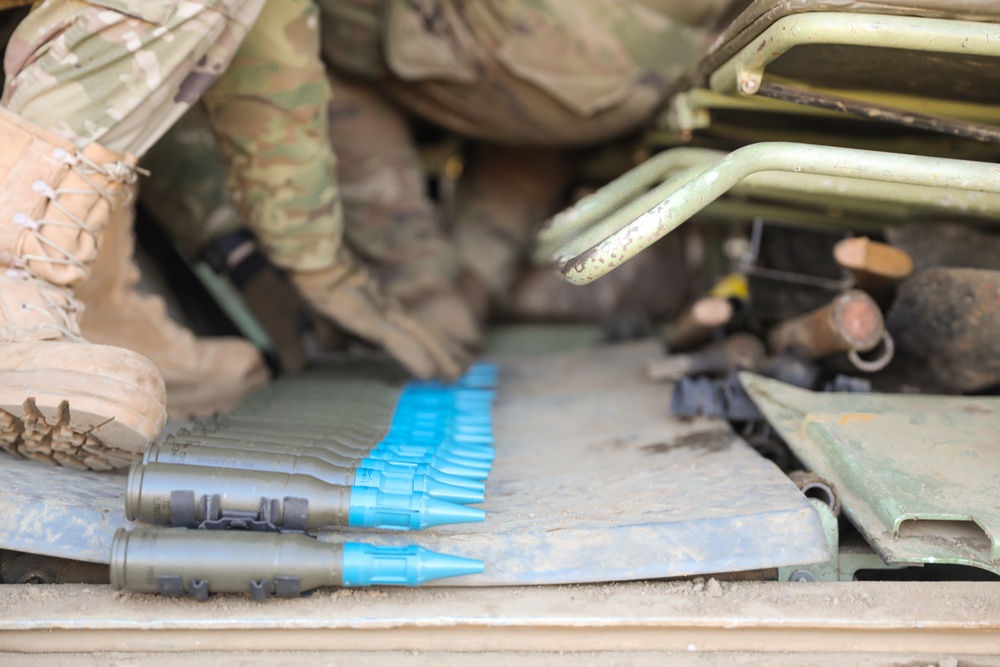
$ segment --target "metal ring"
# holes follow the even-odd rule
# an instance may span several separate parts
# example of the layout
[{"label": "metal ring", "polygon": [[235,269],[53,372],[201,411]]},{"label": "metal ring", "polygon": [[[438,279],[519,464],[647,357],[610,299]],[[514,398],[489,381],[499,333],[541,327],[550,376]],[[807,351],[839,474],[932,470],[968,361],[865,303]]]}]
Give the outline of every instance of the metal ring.
[{"label": "metal ring", "polygon": [[892,361],[894,354],[894,342],[888,331],[883,333],[882,344],[883,351],[881,355],[873,360],[866,360],[861,358],[857,350],[850,350],[847,355],[849,360],[858,370],[869,373],[873,373],[883,369]]}]

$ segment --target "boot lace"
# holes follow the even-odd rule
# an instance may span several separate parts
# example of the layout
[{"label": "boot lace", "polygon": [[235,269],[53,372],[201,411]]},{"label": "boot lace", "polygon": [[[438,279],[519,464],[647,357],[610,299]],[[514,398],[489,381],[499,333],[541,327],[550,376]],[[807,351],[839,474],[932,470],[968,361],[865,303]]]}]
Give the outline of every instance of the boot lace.
[{"label": "boot lace", "polygon": [[36,303],[25,301],[20,304],[23,310],[33,310],[47,315],[56,329],[68,340],[82,343],[86,341],[80,333],[77,316],[81,305],[69,295],[69,290],[55,286],[44,280],[31,276],[27,271],[15,269],[8,269],[7,273],[8,277],[24,280],[30,280],[34,282],[43,303]]},{"label": "boot lace", "polygon": [[114,203],[114,198],[121,195],[122,191],[113,192],[101,187],[94,177],[99,175],[111,182],[130,184],[136,182],[139,174],[148,175],[148,171],[122,161],[100,164],[79,153],[71,153],[61,148],[55,148],[51,158],[66,164],[89,185],[89,189],[73,188],[55,188],[40,179],[31,184],[33,191],[47,198],[51,207],[66,216],[68,220],[33,219],[23,212],[14,215],[14,223],[28,230],[40,244],[57,252],[58,256],[24,254],[14,260],[14,266],[34,277],[41,279],[39,275],[31,269],[28,263],[34,261],[76,266],[82,271],[86,271],[86,262],[67,249],[47,237],[43,232],[43,227],[50,226],[81,230],[90,237],[93,244],[97,246],[97,230],[88,225],[86,221],[59,202],[60,197],[71,194],[84,195],[96,194],[107,202],[109,209]]}]

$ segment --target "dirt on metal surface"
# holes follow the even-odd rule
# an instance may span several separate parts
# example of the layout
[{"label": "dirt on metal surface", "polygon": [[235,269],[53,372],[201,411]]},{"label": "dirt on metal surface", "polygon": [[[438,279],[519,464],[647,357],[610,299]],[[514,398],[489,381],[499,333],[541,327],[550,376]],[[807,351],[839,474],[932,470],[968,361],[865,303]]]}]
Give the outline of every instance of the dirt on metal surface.
[{"label": "dirt on metal surface", "polygon": [[[399,589],[321,589],[309,598],[254,603],[248,596],[220,595],[202,604],[190,599],[113,592],[107,585],[0,586],[0,665],[16,667],[117,666],[186,667],[192,665],[256,667],[263,664],[348,665],[355,667],[392,663],[398,667],[504,665],[675,665],[682,667],[874,665],[880,667],[1000,667],[1000,583],[906,583],[866,582],[819,584],[699,579],[553,586]],[[671,431],[671,441],[632,441],[649,461],[662,461],[670,452],[687,452],[688,475],[697,470],[698,458],[731,452],[732,444],[714,422],[699,422],[689,430]],[[561,399],[569,402],[575,392],[593,392],[579,357],[565,355],[560,378],[568,388]],[[520,401],[536,401],[547,396],[540,366],[524,359]],[[575,417],[575,427],[587,436],[606,414],[592,404]],[[633,372],[638,376],[649,351],[636,346]],[[657,391],[655,409],[666,413],[668,395]],[[510,423],[510,435],[528,431],[528,424]],[[526,463],[537,460],[527,449],[518,455]],[[740,489],[744,478],[734,474],[729,483]],[[622,390],[613,378],[602,390]],[[551,446],[543,437],[534,446]]]},{"label": "dirt on metal surface", "polygon": [[1000,655],[1000,583],[917,583],[859,582],[833,584],[721,581],[702,578],[686,581],[531,587],[342,590],[323,589],[308,599],[255,603],[245,596],[219,596],[202,605],[190,599],[116,593],[105,586],[9,586],[0,588],[0,651],[27,653],[76,652],[278,651],[603,652],[759,653],[921,655],[926,662],[897,664],[935,664],[925,656],[962,658],[962,664],[976,664],[971,656]]},{"label": "dirt on metal surface", "polygon": [[350,529],[320,534],[321,539],[399,545],[416,542],[433,550],[485,561],[486,572],[440,582],[444,585],[554,584],[645,579],[752,570],[827,560],[827,542],[813,508],[788,478],[737,436],[720,420],[682,420],[669,414],[671,385],[649,383],[642,372],[647,359],[661,352],[658,344],[650,341],[544,356],[503,359],[500,386],[493,414],[497,455],[486,489],[484,523],[443,526],[418,533]]},{"label": "dirt on metal surface", "polygon": [[[269,667],[292,664],[302,667],[376,667],[387,665],[398,667],[487,667],[515,665],[519,667],[693,667],[804,667],[843,667],[845,658],[841,653],[781,654],[769,653],[730,653],[694,654],[686,652],[573,652],[551,653],[500,652],[469,653],[409,651],[377,653],[355,652],[287,652],[265,653],[235,652],[231,654],[196,652],[182,654],[135,654],[116,652],[93,654],[26,654],[2,656],[7,667],[188,667],[193,664],[215,667]],[[1000,658],[993,656],[964,656],[960,659],[946,653],[931,656],[908,653],[885,655],[868,653],[851,655],[851,664],[872,667],[1000,667]]]}]

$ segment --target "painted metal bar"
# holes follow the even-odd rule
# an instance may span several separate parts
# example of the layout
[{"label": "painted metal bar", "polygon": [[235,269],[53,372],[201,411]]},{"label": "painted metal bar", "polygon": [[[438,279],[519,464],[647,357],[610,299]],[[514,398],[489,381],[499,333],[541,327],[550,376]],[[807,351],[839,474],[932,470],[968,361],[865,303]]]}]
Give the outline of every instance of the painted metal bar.
[{"label": "painted metal bar", "polygon": [[[571,241],[552,254],[552,261],[567,281],[576,284],[587,284],[633,257],[753,174],[768,172],[802,173],[896,184],[1000,194],[1000,166],[971,161],[779,142],[767,142],[740,148],[701,170],[656,205],[585,249],[579,249],[579,243]],[[608,203],[594,202],[592,209],[585,209],[577,219],[551,220],[545,231],[555,237],[553,230],[585,227],[592,215],[589,211],[610,207]],[[900,201],[891,187],[886,187],[884,197],[890,201]],[[618,197],[627,188],[610,191]]]},{"label": "painted metal bar", "polygon": [[868,99],[857,99],[840,94],[805,89],[800,85],[779,83],[769,79],[760,84],[757,97],[788,101],[805,108],[818,108],[838,112],[861,119],[893,123],[907,128],[922,130],[989,143],[1000,143],[1000,127],[995,123],[978,123],[948,118],[940,115],[920,113],[910,109],[893,107],[876,103]]},{"label": "painted metal bar", "polygon": [[[566,225],[560,235],[551,234],[551,229],[545,226],[537,244],[535,254],[540,264],[548,263],[556,252],[564,254],[576,254],[599,242],[629,222],[652,208],[669,196],[708,166],[720,158],[713,160],[701,161],[701,165],[682,168],[656,187],[641,193],[634,200],[621,202],[626,190],[605,193],[601,189],[590,196],[600,198],[597,203],[603,209],[613,203],[622,204],[620,208],[610,211],[601,218],[594,219],[592,213],[596,212],[596,208],[587,211],[570,225]],[[671,153],[683,153],[689,149],[679,149]]]},{"label": "painted metal bar", "polygon": [[[779,205],[768,209],[773,220],[786,220],[790,224],[815,225],[823,218],[828,225],[859,231],[881,230],[888,224],[907,222],[919,213],[918,208],[941,210],[993,219],[1000,217],[1000,195],[951,189],[900,184],[894,185],[896,201],[887,201],[884,183],[852,178],[833,177],[813,174],[778,172],[764,172],[751,175],[732,189],[731,194],[744,195],[779,201],[788,209],[782,212]],[[699,173],[699,167],[690,167],[670,177],[668,181],[644,193],[572,238],[565,234],[555,239],[550,238],[536,247],[536,261],[541,264],[548,263],[556,251],[563,255],[577,254],[598,243],[669,196]],[[703,210],[707,215],[725,211],[724,217],[750,220],[763,214],[754,205],[762,202],[731,202],[717,200]],[[838,217],[822,214],[824,208],[838,211]],[[801,205],[802,209],[789,208],[788,204]],[[862,216],[844,216],[845,212]],[[746,207],[746,211],[739,213],[740,206]],[[805,214],[808,219],[796,220]]]},{"label": "painted metal bar", "polygon": [[667,176],[691,167],[704,166],[725,156],[725,152],[707,149],[686,148],[661,152],[652,157],[546,221],[539,230],[535,256],[542,262],[547,261],[555,250],[566,243],[572,236],[591,227],[619,209],[625,204],[639,197],[651,187],[663,182]]},{"label": "painted metal bar", "polygon": [[[676,148],[657,155],[551,218],[542,226],[533,254],[535,263],[548,264],[557,251],[562,256],[577,254],[594,245],[655,206],[694,177],[700,169],[726,157],[726,152],[697,148]],[[863,215],[863,227],[870,229],[872,220],[885,219],[883,223],[908,220],[918,213],[914,208],[940,210],[988,219],[1000,218],[1000,196],[990,193],[920,185],[894,184],[892,198],[887,200],[884,182],[803,173],[763,172],[749,176],[733,188],[733,193],[774,199],[818,209],[824,206]]]},{"label": "painted metal bar", "polygon": [[992,193],[901,183],[893,183],[891,195],[883,182],[853,178],[845,178],[803,173],[766,172],[749,176],[732,190],[736,194],[778,198],[783,202],[795,203],[817,207],[824,206],[902,222],[910,219],[921,210],[933,210],[995,220],[1000,218],[1000,196]]},{"label": "painted metal bar", "polygon": [[711,89],[722,93],[751,95],[758,92],[767,66],[795,46],[807,44],[832,44],[926,51],[957,54],[1000,57],[1000,24],[927,18],[831,12],[816,12],[785,17],[777,21],[710,76],[709,83]]}]

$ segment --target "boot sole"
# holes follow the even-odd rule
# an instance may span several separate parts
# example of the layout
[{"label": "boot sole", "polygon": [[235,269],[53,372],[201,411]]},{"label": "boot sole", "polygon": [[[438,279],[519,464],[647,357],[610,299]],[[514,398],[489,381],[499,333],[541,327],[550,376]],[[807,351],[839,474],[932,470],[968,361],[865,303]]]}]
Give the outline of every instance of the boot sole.
[{"label": "boot sole", "polygon": [[[166,419],[162,382],[153,364],[141,356],[123,349],[100,345],[54,342],[0,344],[0,448],[34,460],[80,469],[107,470],[126,466],[139,459],[147,444],[157,438]],[[84,364],[87,370],[67,370]]]}]

